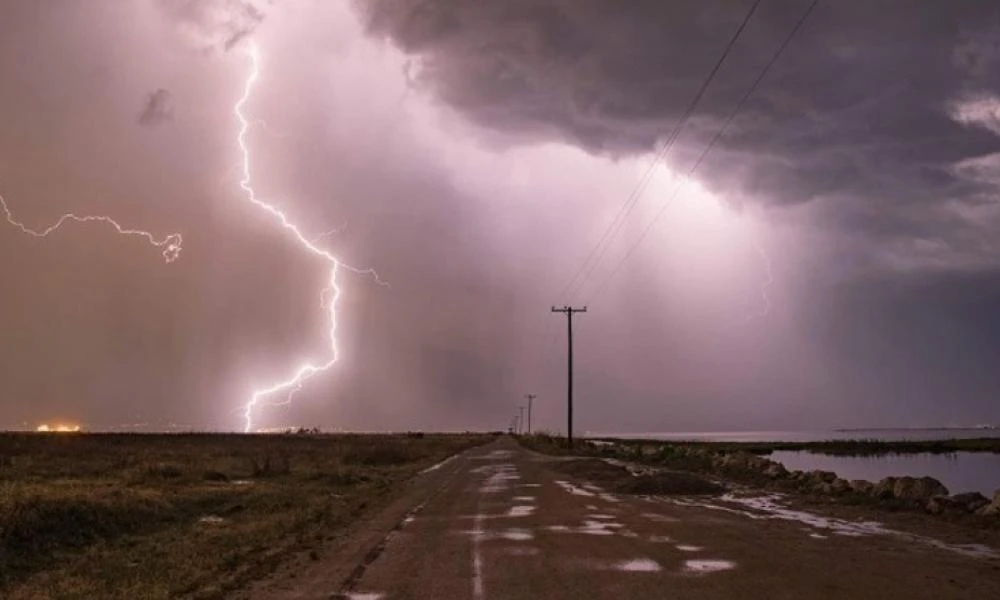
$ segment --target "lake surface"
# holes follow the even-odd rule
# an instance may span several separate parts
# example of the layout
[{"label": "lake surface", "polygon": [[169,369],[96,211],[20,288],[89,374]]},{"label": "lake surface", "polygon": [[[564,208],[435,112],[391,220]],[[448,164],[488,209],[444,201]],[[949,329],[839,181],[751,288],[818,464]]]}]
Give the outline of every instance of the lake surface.
[{"label": "lake surface", "polygon": [[889,441],[988,438],[1000,438],[1000,429],[954,428],[929,428],[925,429],[862,429],[815,431],[751,431],[729,432],[665,432],[643,433],[621,433],[609,434],[586,432],[588,438],[611,437],[626,439],[642,439],[676,441],[758,442],[804,442],[834,440],[874,440]]},{"label": "lake surface", "polygon": [[1000,454],[962,452],[951,454],[916,454],[861,457],[832,456],[802,452],[776,451],[767,457],[783,464],[787,469],[807,471],[815,469],[835,472],[840,477],[846,479],[863,479],[874,482],[888,476],[930,476],[942,482],[952,494],[978,491],[991,499],[995,490],[1000,490]]}]

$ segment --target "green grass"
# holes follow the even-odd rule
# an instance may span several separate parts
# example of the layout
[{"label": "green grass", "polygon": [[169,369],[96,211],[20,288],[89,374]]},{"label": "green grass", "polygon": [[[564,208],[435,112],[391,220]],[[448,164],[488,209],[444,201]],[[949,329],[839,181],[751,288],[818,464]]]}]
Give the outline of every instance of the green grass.
[{"label": "green grass", "polygon": [[0,434],[0,598],[164,598],[180,596],[219,597],[274,569],[288,553],[318,546],[348,523],[385,502],[401,482],[451,454],[486,441],[486,436],[462,435],[216,435]]}]

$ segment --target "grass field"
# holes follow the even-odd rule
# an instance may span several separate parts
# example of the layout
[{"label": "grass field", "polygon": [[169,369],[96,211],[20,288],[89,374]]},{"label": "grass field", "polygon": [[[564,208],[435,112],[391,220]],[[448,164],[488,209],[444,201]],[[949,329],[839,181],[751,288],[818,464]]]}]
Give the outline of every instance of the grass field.
[{"label": "grass field", "polygon": [[308,551],[334,536],[345,525],[386,501],[409,477],[452,454],[486,441],[485,435],[224,435],[20,434],[0,434],[0,597],[7,599],[48,598],[110,598],[224,597],[226,592],[270,572],[291,552]]}]

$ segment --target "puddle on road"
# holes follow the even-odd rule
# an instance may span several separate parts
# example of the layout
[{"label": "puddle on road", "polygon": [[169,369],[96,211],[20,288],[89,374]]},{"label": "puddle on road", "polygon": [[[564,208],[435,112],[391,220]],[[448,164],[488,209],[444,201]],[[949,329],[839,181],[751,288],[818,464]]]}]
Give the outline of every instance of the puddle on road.
[{"label": "puddle on road", "polygon": [[421,474],[424,474],[435,471],[439,469],[453,460],[457,457],[457,455],[453,455],[436,464],[421,471]]},{"label": "puddle on road", "polygon": [[534,535],[531,531],[527,529],[512,528],[501,532],[496,536],[502,539],[513,541],[525,541],[533,539]]},{"label": "puddle on road", "polygon": [[661,569],[660,565],[656,562],[650,559],[641,558],[618,562],[612,567],[616,570],[628,572],[659,572]]},{"label": "puddle on road", "polygon": [[483,460],[505,460],[510,458],[513,454],[513,452],[509,450],[494,450],[486,454],[473,457],[472,458]]},{"label": "puddle on road", "polygon": [[199,518],[198,521],[199,523],[211,525],[220,525],[226,522],[224,518],[214,515],[207,515]]},{"label": "puddle on road", "polygon": [[533,496],[514,496],[513,499],[516,502],[536,502],[536,498]]},{"label": "puddle on road", "polygon": [[546,529],[553,532],[566,533],[572,533],[589,535],[606,536],[615,535],[619,530],[623,530],[624,526],[619,523],[585,519],[582,525],[574,527],[563,525],[558,525],[548,526]]},{"label": "puddle on road", "polygon": [[581,487],[579,487],[567,481],[561,480],[556,480],[555,483],[561,488],[569,494],[587,497],[594,497],[596,494]]},{"label": "puddle on road", "polygon": [[680,522],[680,519],[656,513],[644,512],[639,515],[642,517],[655,522],[666,523]]},{"label": "puddle on road", "polygon": [[514,547],[503,548],[500,552],[506,555],[513,556],[534,556],[540,554],[541,552],[538,548],[527,546],[512,546]]},{"label": "puddle on road", "polygon": [[710,573],[731,570],[737,566],[735,562],[724,560],[689,560],[684,562],[684,570],[691,573]]},{"label": "puddle on road", "polygon": [[[816,529],[826,530],[843,537],[890,536],[975,558],[1000,558],[1000,553],[988,546],[980,544],[950,544],[937,539],[886,528],[882,523],[873,521],[852,521],[831,517],[827,517],[791,508],[779,503],[782,496],[777,494],[755,497],[737,497],[732,494],[726,494],[719,499],[723,504],[694,500],[686,500],[675,498],[662,500],[675,505],[712,509],[740,515],[756,520],[784,520],[802,523]],[[730,505],[735,505],[741,508],[734,508]]]},{"label": "puddle on road", "polygon": [[532,505],[518,505],[510,508],[506,515],[508,517],[524,517],[532,515],[535,511],[536,507]]},{"label": "puddle on road", "polygon": [[511,486],[510,482],[515,481],[520,479],[515,466],[511,464],[500,464],[481,467],[472,470],[473,473],[486,474],[490,474],[482,484],[479,489],[480,493],[485,494],[497,493],[509,489]]}]

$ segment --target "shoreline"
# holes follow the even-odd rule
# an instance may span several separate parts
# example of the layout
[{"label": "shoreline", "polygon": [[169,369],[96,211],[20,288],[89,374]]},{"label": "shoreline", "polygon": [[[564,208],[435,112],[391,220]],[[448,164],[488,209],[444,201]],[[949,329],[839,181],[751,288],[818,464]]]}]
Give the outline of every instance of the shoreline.
[{"label": "shoreline", "polygon": [[[862,506],[885,511],[920,513],[976,527],[1000,529],[1000,488],[990,497],[977,492],[953,494],[939,481],[931,477],[891,476],[875,481],[845,479],[830,471],[814,470],[788,470],[783,464],[764,457],[773,451],[791,446],[798,449],[824,447],[842,442],[809,442],[785,444],[706,442],[668,442],[644,440],[585,440],[569,451],[562,438],[535,435],[520,438],[520,443],[542,453],[632,462],[673,473],[692,473],[730,484],[749,486],[762,491],[790,494],[801,499],[843,506]],[[872,441],[851,441],[853,452],[866,445],[867,456],[878,456],[870,450],[896,443]],[[920,447],[916,452],[928,452],[928,447],[940,447],[942,440],[906,444],[908,448]],[[990,443],[1000,445],[1000,440],[985,438]],[[979,451],[998,452],[992,449]]]},{"label": "shoreline", "polygon": [[638,438],[599,437],[586,439],[591,442],[604,442],[628,445],[657,444],[711,448],[726,452],[734,452],[741,451],[756,455],[767,455],[777,451],[804,452],[834,456],[878,456],[898,454],[948,454],[960,452],[979,452],[1000,454],[1000,438],[996,437],[887,441],[871,439],[803,441],[786,442],[782,441],[758,442],[683,440],[657,440]]}]

